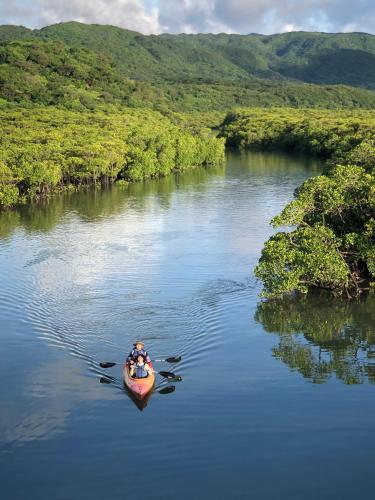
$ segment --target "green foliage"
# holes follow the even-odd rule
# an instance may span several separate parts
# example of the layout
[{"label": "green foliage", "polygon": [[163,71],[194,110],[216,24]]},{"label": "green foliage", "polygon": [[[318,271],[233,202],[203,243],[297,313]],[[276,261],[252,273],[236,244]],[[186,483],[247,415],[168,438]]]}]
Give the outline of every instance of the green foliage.
[{"label": "green foliage", "polygon": [[369,288],[375,277],[375,119],[372,113],[361,111],[344,111],[333,113],[328,111],[306,110],[239,110],[228,114],[223,123],[221,134],[226,137],[229,144],[241,147],[279,147],[312,153],[329,158],[329,168],[326,174],[308,180],[296,190],[295,197],[271,223],[275,226],[292,226],[292,231],[275,233],[266,243],[254,274],[264,282],[264,296],[272,297],[295,291],[306,293],[312,287],[325,288],[336,294],[357,295]]},{"label": "green foliage", "polygon": [[328,110],[279,108],[254,108],[250,109],[239,109],[229,113],[224,120],[221,129],[221,135],[225,137],[228,145],[242,148],[253,147],[286,149],[305,152],[326,157],[333,157],[338,160],[345,157],[354,147],[360,144],[365,140],[370,141],[375,140],[375,117],[373,111],[357,110],[338,110],[334,112]]},{"label": "green foliage", "polygon": [[34,108],[30,110],[21,109],[1,112],[2,134],[0,141],[0,206],[10,206],[25,199],[37,199],[57,189],[69,185],[78,186],[112,182],[117,180],[128,181],[139,181],[154,177],[167,175],[174,171],[183,170],[194,166],[215,164],[223,161],[224,151],[224,141],[215,139],[204,129],[193,132],[181,122],[178,126],[155,111],[143,110],[125,110],[121,113],[82,113],[70,112],[53,108]]},{"label": "green foliage", "polygon": [[332,230],[326,227],[317,224],[312,226],[300,227],[290,233],[277,233],[265,244],[260,261],[256,269],[256,276],[263,280],[266,295],[280,295],[287,292],[298,291],[306,293],[309,287],[314,286],[337,291],[348,287],[350,270],[338,249],[339,241]]},{"label": "green foliage", "polygon": [[11,170],[3,161],[0,161],[0,206],[8,207],[15,204],[19,199],[19,191],[15,183],[16,182]]},{"label": "green foliage", "polygon": [[124,105],[130,98],[134,90],[134,83],[118,74],[110,58],[104,54],[96,53],[84,48],[70,48],[59,41],[44,42],[36,41],[14,41],[0,44],[0,95],[9,101],[25,104],[30,103],[38,103],[46,105],[57,104],[70,109],[93,109],[101,105],[113,103]]},{"label": "green foliage", "polygon": [[189,35],[172,35],[168,34],[147,36],[112,26],[88,25],[75,22],[69,22],[50,26],[37,30],[26,32],[21,27],[0,27],[0,39],[13,39],[30,37],[46,40],[61,40],[70,45],[77,47],[83,47],[99,52],[105,50],[114,60],[121,73],[133,79],[145,81],[199,82],[211,84],[215,82],[230,83],[248,81],[255,77],[271,79],[296,78],[302,81],[322,84],[334,84],[341,83],[371,88],[375,88],[374,77],[375,36],[362,33],[352,33],[336,34],[300,32],[267,36],[254,34],[246,35],[209,34]]},{"label": "green foliage", "polygon": [[375,92],[366,89],[375,89],[374,80],[375,37],[371,35],[290,33],[268,37],[260,35],[175,35],[147,36],[111,26],[92,25],[70,22],[46,27],[40,30],[29,30],[20,27],[0,26],[0,96],[9,102],[57,105],[75,110],[125,106],[138,107],[151,107],[161,112],[227,110],[237,106],[277,106],[339,108],[373,108],[375,104]]},{"label": "green foliage", "polygon": [[[283,147],[331,157],[331,166],[326,174],[308,180],[296,190],[295,197],[271,223],[275,226],[293,226],[292,231],[275,233],[266,243],[254,274],[264,282],[264,296],[272,297],[295,291],[306,293],[312,287],[326,288],[335,294],[358,295],[375,280],[375,171],[374,118],[368,112],[334,113],[316,111],[274,110],[267,112],[251,110],[229,114],[224,121],[221,134],[227,136],[230,144],[242,146]],[[339,160],[341,164],[333,166]]]}]

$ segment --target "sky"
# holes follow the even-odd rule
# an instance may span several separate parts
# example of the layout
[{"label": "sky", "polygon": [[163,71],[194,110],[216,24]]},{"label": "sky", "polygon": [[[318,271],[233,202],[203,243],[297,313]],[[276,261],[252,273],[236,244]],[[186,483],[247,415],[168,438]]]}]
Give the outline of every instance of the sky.
[{"label": "sky", "polygon": [[0,24],[12,24],[21,25],[31,28],[38,28],[55,23],[75,20],[86,23],[109,24],[141,32],[145,34],[156,33],[220,33],[259,33],[268,34],[299,30],[310,31],[341,32],[357,31],[375,33],[375,0],[184,0],[0,0]]}]

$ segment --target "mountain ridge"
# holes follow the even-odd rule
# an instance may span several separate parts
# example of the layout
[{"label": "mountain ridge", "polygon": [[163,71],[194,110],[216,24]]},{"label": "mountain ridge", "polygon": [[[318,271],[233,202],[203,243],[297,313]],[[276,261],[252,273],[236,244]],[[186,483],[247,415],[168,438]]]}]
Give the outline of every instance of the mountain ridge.
[{"label": "mountain ridge", "polygon": [[148,35],[108,25],[88,25],[76,22],[54,24],[37,30],[11,25],[0,26],[0,97],[7,102],[65,106],[74,109],[93,109],[97,106],[115,106],[151,107],[163,111],[197,111],[226,110],[240,106],[277,106],[338,108],[375,107],[375,35],[321,34],[314,32],[296,32],[271,35],[208,34]]},{"label": "mountain ridge", "polygon": [[[225,82],[242,82],[253,77],[298,81],[319,84],[341,84],[364,88],[375,89],[375,35],[364,33],[332,33],[299,31],[269,35],[257,34],[242,35],[238,34],[174,34],[144,35],[138,32],[110,25],[86,24],[74,21],[60,23],[33,30],[20,26],[6,25],[0,26],[0,41],[7,41],[18,38],[33,38],[45,40],[59,39],[71,46],[83,46],[92,50],[108,53],[115,61],[120,72],[129,78],[143,81],[158,80],[182,81],[187,80]],[[359,56],[361,62],[353,65]]]}]

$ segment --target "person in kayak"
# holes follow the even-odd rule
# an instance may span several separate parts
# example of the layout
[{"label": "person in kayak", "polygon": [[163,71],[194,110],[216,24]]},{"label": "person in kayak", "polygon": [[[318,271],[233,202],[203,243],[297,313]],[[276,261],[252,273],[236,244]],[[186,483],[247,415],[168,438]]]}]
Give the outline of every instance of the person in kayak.
[{"label": "person in kayak", "polygon": [[126,360],[130,365],[134,364],[137,360],[139,355],[140,355],[145,359],[146,363],[150,363],[152,361],[151,360],[147,352],[144,348],[145,344],[141,341],[137,340],[133,345],[134,346],[132,350],[129,354]]},{"label": "person in kayak", "polygon": [[130,366],[130,370],[129,372],[131,377],[136,378],[145,378],[149,376],[149,375],[152,371],[148,364],[145,362],[145,358],[141,355],[138,355],[136,362]]}]

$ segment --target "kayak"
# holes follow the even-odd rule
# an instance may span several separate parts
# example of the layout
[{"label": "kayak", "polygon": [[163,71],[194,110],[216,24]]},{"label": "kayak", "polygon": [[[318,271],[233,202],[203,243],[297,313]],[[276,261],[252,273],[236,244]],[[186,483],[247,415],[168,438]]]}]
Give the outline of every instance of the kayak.
[{"label": "kayak", "polygon": [[[137,398],[142,399],[152,390],[155,381],[155,377],[154,373],[149,374],[146,378],[132,378],[129,373],[129,364],[125,363],[123,367],[123,376],[125,384],[128,388]],[[152,363],[148,363],[151,369],[153,369]]]}]

